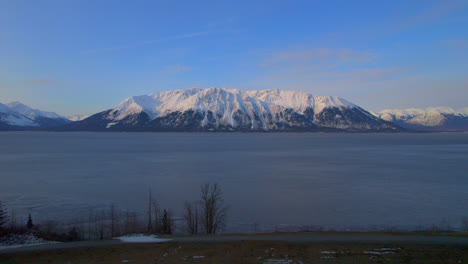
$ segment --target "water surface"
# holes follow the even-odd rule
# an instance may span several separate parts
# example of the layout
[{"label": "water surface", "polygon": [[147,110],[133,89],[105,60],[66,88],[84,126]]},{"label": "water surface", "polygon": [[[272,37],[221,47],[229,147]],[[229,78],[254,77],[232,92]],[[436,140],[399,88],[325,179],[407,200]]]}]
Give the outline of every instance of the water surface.
[{"label": "water surface", "polygon": [[163,207],[171,208],[175,215],[181,215],[182,201],[198,199],[200,183],[218,182],[223,189],[226,202],[230,205],[229,220],[232,230],[250,231],[255,225],[259,228],[280,228],[286,225],[316,225],[335,228],[385,226],[412,227],[446,223],[456,226],[462,217],[468,215],[468,133],[402,134],[246,133],[90,133],[0,132],[0,198],[19,213],[31,212],[38,217],[47,218],[72,216],[93,206],[107,206],[112,201],[122,208],[144,211],[147,192],[150,187]]}]

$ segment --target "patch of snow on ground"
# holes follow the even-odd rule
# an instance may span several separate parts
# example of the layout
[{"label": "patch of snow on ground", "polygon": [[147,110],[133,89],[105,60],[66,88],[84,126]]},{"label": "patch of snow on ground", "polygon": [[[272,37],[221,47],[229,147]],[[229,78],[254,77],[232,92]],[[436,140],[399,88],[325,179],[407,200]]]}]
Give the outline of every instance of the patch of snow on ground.
[{"label": "patch of snow on ground", "polygon": [[34,246],[38,245],[51,244],[59,243],[61,242],[52,241],[48,241],[41,238],[36,237],[34,234],[17,234],[13,235],[10,235],[0,238],[0,250],[10,249],[14,248],[18,248],[28,246]]},{"label": "patch of snow on ground", "polygon": [[267,260],[262,263],[265,264],[288,264],[293,262],[293,260],[287,259],[267,259]]},{"label": "patch of snow on ground", "polygon": [[158,243],[171,241],[171,239],[163,239],[156,237],[158,236],[153,235],[135,234],[136,235],[123,236],[114,238],[114,239],[118,239],[122,242],[129,243]]},{"label": "patch of snow on ground", "polygon": [[335,254],[338,252],[334,251],[321,251],[322,254]]},{"label": "patch of snow on ground", "polygon": [[395,251],[400,249],[398,248],[376,248],[372,250],[376,251]]},{"label": "patch of snow on ground", "polygon": [[394,254],[394,252],[390,251],[363,251],[364,254],[379,255]]},{"label": "patch of snow on ground", "polygon": [[366,251],[363,251],[364,254],[376,255],[380,255],[395,254],[394,250],[395,251],[400,250],[397,248],[374,248],[374,249]]}]

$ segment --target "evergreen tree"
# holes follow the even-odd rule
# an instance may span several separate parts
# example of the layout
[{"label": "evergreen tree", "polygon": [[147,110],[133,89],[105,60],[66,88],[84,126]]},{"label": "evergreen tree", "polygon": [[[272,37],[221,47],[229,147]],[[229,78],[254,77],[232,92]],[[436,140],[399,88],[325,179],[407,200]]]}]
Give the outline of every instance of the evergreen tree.
[{"label": "evergreen tree", "polygon": [[7,223],[9,219],[6,207],[5,208],[3,204],[0,200],[0,229],[2,229],[2,226],[6,224]]},{"label": "evergreen tree", "polygon": [[30,215],[29,213],[27,224],[26,226],[28,229],[32,229],[34,226],[32,219],[31,213]]}]

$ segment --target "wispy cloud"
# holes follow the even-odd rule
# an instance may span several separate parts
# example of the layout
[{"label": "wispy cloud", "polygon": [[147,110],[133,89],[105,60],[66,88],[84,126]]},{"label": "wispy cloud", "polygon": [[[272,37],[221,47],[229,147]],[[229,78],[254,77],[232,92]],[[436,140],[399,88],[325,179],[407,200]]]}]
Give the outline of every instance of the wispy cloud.
[{"label": "wispy cloud", "polygon": [[207,31],[202,31],[204,32],[196,32],[179,35],[176,35],[162,38],[158,39],[148,40],[137,42],[127,44],[123,45],[107,47],[87,50],[83,51],[82,54],[92,54],[101,52],[105,52],[121,50],[135,48],[148,45],[165,42],[176,40],[185,39],[203,36],[207,35],[211,32]]},{"label": "wispy cloud", "polygon": [[457,11],[468,4],[467,0],[444,0],[434,5],[424,9],[419,13],[415,14],[415,15],[403,20],[395,25],[395,30],[399,31],[404,30],[417,26],[433,22],[448,16]]},{"label": "wispy cloud", "polygon": [[[402,8],[402,12],[397,13],[389,18],[384,18],[387,16],[382,16],[382,19],[375,19],[371,21],[365,26],[353,28],[353,30],[333,31],[327,33],[322,36],[324,40],[334,43],[346,43],[350,41],[355,41],[363,43],[386,39],[393,42],[396,35],[402,32],[414,30],[419,30],[418,27],[425,26],[442,22],[446,22],[452,19],[460,19],[466,22],[466,16],[463,11],[468,5],[468,1],[464,0],[445,0],[437,1],[432,4],[427,1],[423,1],[419,4],[420,8],[411,12],[403,12],[407,8]],[[404,39],[398,40],[404,42]],[[420,30],[418,34],[421,34]]]},{"label": "wispy cloud", "polygon": [[260,63],[259,67],[277,67],[288,68],[291,70],[305,70],[330,69],[345,65],[360,65],[372,61],[376,56],[375,54],[365,51],[360,51],[349,49],[336,49],[326,48],[304,49],[296,49],[295,48],[286,50],[273,52],[269,55]]},{"label": "wispy cloud", "polygon": [[401,68],[362,68],[358,69],[352,69],[345,71],[322,71],[306,72],[294,74],[277,75],[273,75],[272,78],[279,80],[302,80],[325,81],[353,81],[360,82],[376,81],[395,77],[395,76],[406,72],[406,70]]},{"label": "wispy cloud", "polygon": [[250,84],[254,86],[265,87],[273,87],[287,89],[299,89],[321,94],[329,94],[340,95],[344,93],[350,93],[360,91],[362,87],[380,83],[384,81],[397,79],[408,74],[408,69],[401,67],[378,66],[378,63],[382,56],[374,52],[363,50],[359,50],[348,48],[288,48],[283,50],[279,50],[272,52],[261,59],[259,65],[259,74],[252,79]]}]

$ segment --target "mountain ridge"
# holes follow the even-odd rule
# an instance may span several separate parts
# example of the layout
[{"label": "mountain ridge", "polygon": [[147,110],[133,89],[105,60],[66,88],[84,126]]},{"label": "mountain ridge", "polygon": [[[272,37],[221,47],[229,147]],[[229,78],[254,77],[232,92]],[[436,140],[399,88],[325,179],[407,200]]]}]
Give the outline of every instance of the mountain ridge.
[{"label": "mountain ridge", "polygon": [[16,101],[5,104],[0,104],[0,127],[4,130],[23,130],[44,128],[53,127],[64,125],[70,123],[71,121],[59,115],[54,112],[48,112],[32,108],[20,102]]},{"label": "mountain ridge", "polygon": [[447,107],[440,107],[397,109],[387,109],[377,112],[367,111],[359,106],[340,97],[315,95],[302,91],[273,89],[244,91],[237,89],[213,87],[209,88],[193,88],[182,90],[171,90],[146,95],[130,96],[113,108],[88,116],[76,116],[68,119],[53,112],[48,112],[32,108],[19,102],[0,104],[0,130],[109,131],[277,131],[339,131],[352,132],[443,131],[468,131],[468,107],[457,110]]},{"label": "mountain ridge", "polygon": [[457,110],[447,107],[429,107],[425,109],[418,108],[398,109],[387,109],[373,114],[382,119],[396,124],[407,129],[429,131],[468,131],[468,108],[462,108]]},{"label": "mountain ridge", "polygon": [[339,97],[325,96],[316,96],[306,92],[274,89],[264,90],[243,91],[235,89],[212,87],[207,89],[194,88],[183,90],[173,90],[153,94],[129,97],[115,107],[91,116],[86,119],[71,124],[63,129],[81,130],[126,131],[130,130],[157,131],[326,131],[400,131],[400,127],[376,117],[362,108]]}]

